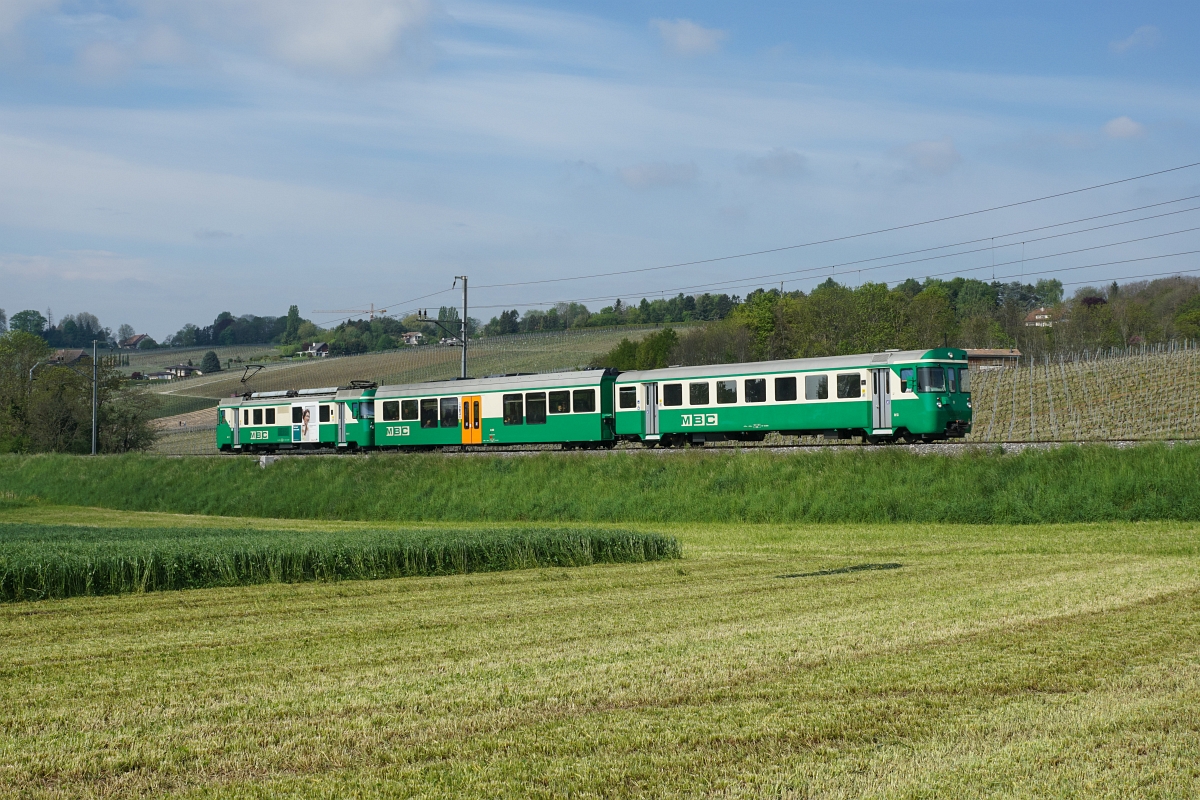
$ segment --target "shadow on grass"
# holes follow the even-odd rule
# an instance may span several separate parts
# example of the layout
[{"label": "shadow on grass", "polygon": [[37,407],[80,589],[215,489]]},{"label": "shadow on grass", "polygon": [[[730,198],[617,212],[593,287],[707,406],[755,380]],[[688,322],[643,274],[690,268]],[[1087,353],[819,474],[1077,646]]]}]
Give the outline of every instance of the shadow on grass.
[{"label": "shadow on grass", "polygon": [[891,570],[900,568],[904,565],[897,563],[884,563],[880,564],[863,564],[834,569],[803,573],[786,574],[777,576],[779,578],[800,578],[824,576],[874,570]]}]

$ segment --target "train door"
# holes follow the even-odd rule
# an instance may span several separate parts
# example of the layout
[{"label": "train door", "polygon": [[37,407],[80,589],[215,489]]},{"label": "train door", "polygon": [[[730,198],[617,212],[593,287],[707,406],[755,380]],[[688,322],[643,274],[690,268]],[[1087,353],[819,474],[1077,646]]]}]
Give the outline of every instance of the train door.
[{"label": "train door", "polygon": [[233,417],[233,444],[236,449],[240,449],[242,445],[241,440],[241,409],[235,406],[232,411]]},{"label": "train door", "polygon": [[347,404],[343,402],[336,403],[337,411],[338,436],[337,441],[338,447],[343,447],[347,446],[346,431],[346,422],[345,417]]},{"label": "train door", "polygon": [[659,434],[658,384],[653,382],[644,384],[646,404],[645,409],[645,415],[644,432],[647,438],[658,438]]},{"label": "train door", "polygon": [[462,444],[482,444],[481,411],[481,396],[465,396],[461,398],[462,406],[462,436],[461,440]]},{"label": "train door", "polygon": [[892,417],[890,391],[890,367],[880,369],[872,369],[872,433],[892,433]]}]

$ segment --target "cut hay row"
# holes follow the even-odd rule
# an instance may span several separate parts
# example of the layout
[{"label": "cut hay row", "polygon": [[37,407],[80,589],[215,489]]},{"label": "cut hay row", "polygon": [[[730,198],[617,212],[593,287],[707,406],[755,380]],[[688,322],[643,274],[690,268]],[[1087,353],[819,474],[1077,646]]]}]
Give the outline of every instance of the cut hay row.
[{"label": "cut hay row", "polygon": [[0,524],[0,601],[8,602],[256,584],[373,579],[443,575],[548,567],[572,567],[603,563],[639,562],[682,557],[678,541],[673,537],[622,530],[536,527],[523,528],[333,532],[262,531],[160,528],[101,528],[61,525]]}]

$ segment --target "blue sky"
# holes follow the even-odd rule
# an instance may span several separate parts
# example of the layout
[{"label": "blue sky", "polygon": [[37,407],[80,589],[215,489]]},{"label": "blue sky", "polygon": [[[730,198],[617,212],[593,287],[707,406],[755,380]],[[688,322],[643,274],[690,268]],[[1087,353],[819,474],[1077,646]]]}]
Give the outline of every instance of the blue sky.
[{"label": "blue sky", "polygon": [[[1028,229],[1200,194],[1200,167],[947,223],[750,258],[596,279],[504,287],[499,284],[644,268],[789,245],[951,215],[1200,161],[1200,7],[1183,3],[738,3],[583,2],[548,5],[446,0],[126,0],[122,2],[0,0],[0,308],[95,312],[106,325],[130,324],[158,338],[191,320],[205,325],[219,312],[281,314],[293,302],[318,323],[341,317],[316,311],[374,304],[399,312],[456,301],[454,292],[416,301],[466,273],[472,280],[472,315],[489,318],[502,308],[584,298],[590,307],[705,286],[741,294],[761,276],[785,273],[786,287],[807,289],[831,274],[850,284],[968,270],[976,277],[1019,275],[1089,281],[1200,267],[1195,255],[1130,262],[1200,248],[1198,201],[1105,219],[1106,223],[1177,210],[1183,213],[1038,243]],[[995,250],[865,272],[833,265],[982,237],[997,237]],[[1048,257],[1099,244],[1092,252]]]}]

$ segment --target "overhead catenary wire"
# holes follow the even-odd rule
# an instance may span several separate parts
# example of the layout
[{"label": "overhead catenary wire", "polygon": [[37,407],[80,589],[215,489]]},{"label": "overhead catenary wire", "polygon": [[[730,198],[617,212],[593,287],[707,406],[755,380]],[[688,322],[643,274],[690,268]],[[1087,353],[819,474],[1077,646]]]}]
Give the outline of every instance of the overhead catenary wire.
[{"label": "overhead catenary wire", "polygon": [[[1182,234],[1200,230],[1200,226],[1194,227],[1115,242],[1021,259],[995,263],[996,267],[1041,260],[1109,248]],[[700,288],[723,289],[734,289],[750,287],[761,283],[761,278],[748,278],[735,281],[687,286],[668,290],[657,290],[649,292],[634,292],[633,295],[662,293],[668,291],[675,293]],[[592,296],[565,301],[555,301],[535,303],[525,303],[526,306],[555,305],[561,302],[585,303],[611,299],[613,295]],[[976,266],[932,274],[926,277],[940,277],[948,275],[955,275],[989,269],[990,265]],[[477,305],[482,309],[509,308],[509,304]],[[879,268],[899,266],[910,262],[902,262],[897,264],[883,265]],[[1001,276],[1001,279],[1019,277],[1015,275]],[[899,283],[903,280],[888,281],[888,283]],[[1075,269],[1087,267],[1062,268]]]},{"label": "overhead catenary wire", "polygon": [[[803,243],[736,254],[656,266],[569,277],[479,285],[476,289],[499,288],[583,280],[670,269],[744,258],[850,240],[950,221],[1082,193],[1185,170],[1200,166],[1200,161],[1076,189],[922,221]],[[452,289],[444,289],[423,296],[386,304],[389,308],[398,307],[447,293]],[[1079,220],[1084,221],[1141,209],[1131,209]],[[1140,207],[1146,208],[1195,198],[1191,197]],[[340,318],[324,323],[329,324],[350,318]],[[543,302],[524,305],[554,305]],[[872,260],[889,257],[883,256]]]},{"label": "overhead catenary wire", "polygon": [[1039,197],[902,225],[887,227],[859,233],[827,238],[798,244],[658,266],[615,271],[588,275],[480,285],[476,288],[501,288],[591,279],[662,270],[737,259],[786,251],[845,241],[965,218],[1086,192],[1200,166],[1200,161],[1131,177]]}]

